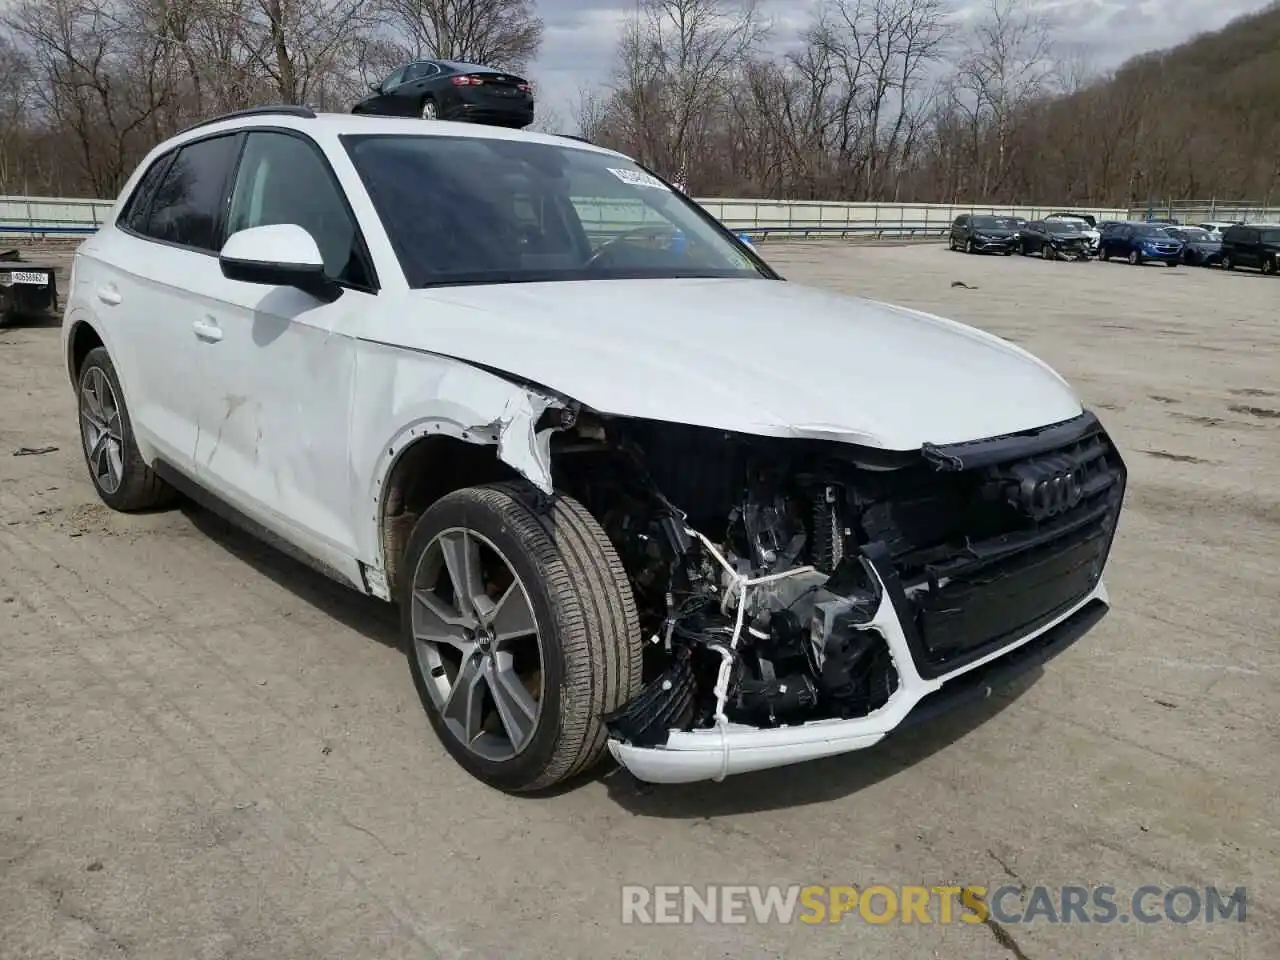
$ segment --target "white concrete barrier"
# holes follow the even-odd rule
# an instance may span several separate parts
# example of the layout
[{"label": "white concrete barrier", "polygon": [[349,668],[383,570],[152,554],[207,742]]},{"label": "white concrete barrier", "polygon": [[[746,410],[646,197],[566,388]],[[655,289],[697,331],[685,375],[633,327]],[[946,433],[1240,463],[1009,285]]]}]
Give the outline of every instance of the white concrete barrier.
[{"label": "white concrete barrier", "polygon": [[[955,217],[963,213],[1017,216],[1032,219],[1064,209],[1091,214],[1098,219],[1126,219],[1127,210],[1106,208],[864,203],[720,198],[706,198],[696,201],[732,231],[750,233],[758,238],[809,237],[876,237],[899,238],[941,236]],[[115,201],[69,198],[0,196],[0,238],[77,239],[93,233],[108,217]],[[603,229],[645,220],[645,209],[642,205],[600,200],[592,217],[590,206],[576,200],[589,226]]]}]

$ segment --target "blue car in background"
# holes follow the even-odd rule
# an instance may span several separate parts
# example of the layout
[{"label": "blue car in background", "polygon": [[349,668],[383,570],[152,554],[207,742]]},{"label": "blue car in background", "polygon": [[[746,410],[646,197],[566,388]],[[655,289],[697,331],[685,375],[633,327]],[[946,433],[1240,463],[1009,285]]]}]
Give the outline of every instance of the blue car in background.
[{"label": "blue car in background", "polygon": [[1115,223],[1107,226],[1099,241],[1099,260],[1109,260],[1114,257],[1125,259],[1131,264],[1138,265],[1148,261],[1159,261],[1175,267],[1182,260],[1184,242],[1172,234],[1169,228],[1152,223]]}]

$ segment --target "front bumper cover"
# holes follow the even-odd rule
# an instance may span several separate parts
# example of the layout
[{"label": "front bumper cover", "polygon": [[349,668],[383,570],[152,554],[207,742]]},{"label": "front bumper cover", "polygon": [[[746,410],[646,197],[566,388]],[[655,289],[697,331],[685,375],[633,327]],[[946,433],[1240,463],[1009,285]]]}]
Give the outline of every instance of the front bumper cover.
[{"label": "front bumper cover", "polygon": [[917,671],[906,634],[889,590],[883,589],[875,617],[861,628],[878,631],[888,644],[900,685],[881,709],[861,718],[818,720],[796,725],[766,729],[731,723],[722,727],[691,731],[672,731],[664,747],[638,747],[612,738],[608,743],[613,758],[640,780],[655,783],[682,783],[723,779],[730,775],[775,768],[871,747],[895,729],[928,719],[968,699],[990,695],[993,688],[1050,659],[1079,639],[1100,620],[1110,606],[1105,586],[1100,580],[1088,594],[1055,618],[1000,649],[935,679],[926,679]]}]

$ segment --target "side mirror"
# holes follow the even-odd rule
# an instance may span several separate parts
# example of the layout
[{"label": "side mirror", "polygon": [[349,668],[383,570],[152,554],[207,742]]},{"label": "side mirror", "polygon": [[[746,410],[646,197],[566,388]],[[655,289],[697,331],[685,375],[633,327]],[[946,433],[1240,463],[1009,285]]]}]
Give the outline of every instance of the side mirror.
[{"label": "side mirror", "polygon": [[327,303],[335,301],[342,294],[342,287],[326,276],[322,255],[313,237],[303,227],[293,224],[279,224],[254,227],[236,232],[228,238],[219,255],[221,273],[229,279],[249,283],[297,288]]}]

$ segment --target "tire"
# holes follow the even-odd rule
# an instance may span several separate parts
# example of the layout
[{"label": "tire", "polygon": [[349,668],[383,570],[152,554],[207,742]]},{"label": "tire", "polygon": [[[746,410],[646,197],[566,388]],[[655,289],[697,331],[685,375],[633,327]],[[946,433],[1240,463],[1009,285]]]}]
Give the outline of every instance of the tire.
[{"label": "tire", "polygon": [[1040,249],[1041,258],[1047,261],[1055,258],[1050,244],[1046,243],[1042,243]]},{"label": "tire", "polygon": [[432,97],[425,97],[422,103],[420,114],[421,119],[434,121],[439,119],[439,109],[437,104]]},{"label": "tire", "polygon": [[948,240],[948,249],[952,252],[956,252],[958,248],[957,247],[954,236],[949,235]]},{"label": "tire", "polygon": [[1127,260],[1130,265],[1141,265],[1143,261],[1140,253],[1135,249],[1131,249],[1128,255]]},{"label": "tire", "polygon": [[967,239],[965,242],[964,253],[971,255],[975,253],[975,251],[972,239]]},{"label": "tire", "polygon": [[1261,273],[1268,275],[1275,275],[1277,272],[1277,263],[1275,257],[1269,257],[1264,259],[1261,266]]},{"label": "tire", "polygon": [[[546,498],[524,481],[466,488],[441,498],[419,517],[406,549],[400,593],[403,641],[415,685],[434,731],[454,759],[477,779],[506,793],[524,793],[548,788],[591,769],[605,756],[607,735],[602,718],[631,700],[641,690],[642,642],[634,598],[618,555],[597,522],[578,501],[562,495]],[[496,585],[505,611],[512,598],[524,600],[523,615],[506,621],[532,623],[537,633],[504,643],[473,632],[478,641],[469,658],[449,643],[432,644],[414,638],[437,623],[428,604],[433,586],[449,588],[453,581],[441,547],[460,542],[478,543],[476,567],[491,599],[491,579],[505,568],[511,586]],[[536,672],[541,691],[535,702],[529,680],[512,670],[508,675],[522,680],[525,707],[536,704],[536,718],[519,743],[500,714],[488,679],[506,649],[509,664],[529,663],[530,648],[541,657]],[[483,688],[482,709],[471,714],[482,733],[468,741],[465,729],[459,735],[456,718],[444,716],[463,664],[475,661],[476,686]],[[445,660],[456,654],[458,662],[451,681]],[[455,559],[472,553],[451,547]],[[510,756],[497,749],[504,737]],[[436,594],[433,602],[454,605]]]},{"label": "tire", "polygon": [[1229,271],[1234,270],[1234,264],[1229,255],[1223,255],[1220,262],[1222,269]]},{"label": "tire", "polygon": [[[132,512],[168,506],[178,499],[177,492],[153,472],[143,459],[136,445],[131,422],[117,375],[106,348],[98,346],[87,354],[81,367],[77,383],[77,405],[82,449],[91,480],[99,497],[108,507],[120,512]],[[113,473],[117,462],[119,467],[118,477]]]}]

